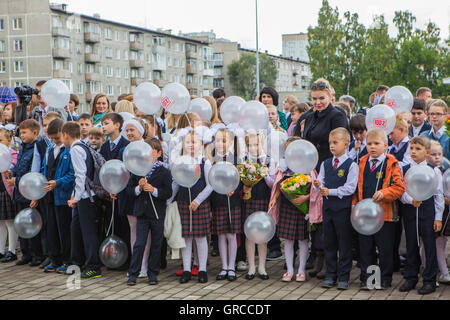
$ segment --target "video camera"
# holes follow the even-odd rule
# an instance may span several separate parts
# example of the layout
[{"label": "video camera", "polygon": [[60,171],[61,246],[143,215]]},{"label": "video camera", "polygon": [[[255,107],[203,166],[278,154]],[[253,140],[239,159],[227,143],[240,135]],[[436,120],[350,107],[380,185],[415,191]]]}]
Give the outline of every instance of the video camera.
[{"label": "video camera", "polygon": [[20,100],[20,102],[26,105],[31,101],[33,93],[34,94],[39,94],[40,91],[37,89],[35,89],[27,85],[23,85],[22,87],[16,87],[14,90],[15,94],[17,95]]}]

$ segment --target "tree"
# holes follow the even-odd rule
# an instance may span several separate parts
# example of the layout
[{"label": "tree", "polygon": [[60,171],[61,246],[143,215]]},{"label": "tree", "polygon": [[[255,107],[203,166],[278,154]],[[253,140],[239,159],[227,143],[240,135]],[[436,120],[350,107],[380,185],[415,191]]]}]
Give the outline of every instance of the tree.
[{"label": "tree", "polygon": [[[238,61],[235,61],[228,66],[227,71],[233,91],[238,95],[248,100],[253,100],[259,93],[256,92],[256,56],[253,54],[243,54]],[[265,54],[260,54],[259,57],[260,61],[259,65],[260,79],[260,88],[267,86],[275,87],[275,83],[278,75],[278,72],[274,62],[270,57]]]}]

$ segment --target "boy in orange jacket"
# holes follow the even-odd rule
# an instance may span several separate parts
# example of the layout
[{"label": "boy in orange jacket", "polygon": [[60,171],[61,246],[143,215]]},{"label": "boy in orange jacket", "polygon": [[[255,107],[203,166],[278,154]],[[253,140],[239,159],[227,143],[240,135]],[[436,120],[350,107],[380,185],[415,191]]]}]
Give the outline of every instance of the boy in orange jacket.
[{"label": "boy in orange jacket", "polygon": [[394,221],[398,221],[398,210],[396,200],[400,198],[405,190],[402,173],[397,161],[394,156],[385,153],[387,146],[387,137],[384,131],[377,129],[368,131],[366,139],[368,154],[360,159],[358,183],[357,191],[353,197],[353,205],[366,198],[371,198],[382,206],[384,213],[384,224],[380,231],[373,235],[367,236],[359,233],[361,276],[360,274],[361,288],[367,290],[367,268],[377,263],[376,258],[377,258],[375,249],[378,247],[379,255],[379,264],[381,271],[381,288],[384,289],[391,287],[393,268]]}]

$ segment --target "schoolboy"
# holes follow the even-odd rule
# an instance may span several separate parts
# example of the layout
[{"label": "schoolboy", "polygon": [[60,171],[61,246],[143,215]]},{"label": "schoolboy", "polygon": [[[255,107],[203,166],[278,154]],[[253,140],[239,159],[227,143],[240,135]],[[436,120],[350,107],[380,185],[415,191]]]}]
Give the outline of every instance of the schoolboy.
[{"label": "schoolboy", "polygon": [[82,113],[78,118],[77,122],[80,126],[81,130],[81,138],[80,140],[84,143],[89,144],[89,132],[92,127],[93,129],[93,122],[91,116],[87,113]]},{"label": "schoolboy", "polygon": [[367,128],[365,122],[365,116],[361,114],[357,114],[350,119],[350,129],[354,138],[354,140],[349,144],[347,156],[351,158],[357,163],[359,163],[359,161],[363,156],[367,154],[366,142]]},{"label": "schoolboy", "polygon": [[429,106],[428,114],[432,128],[428,131],[423,132],[419,135],[429,138],[430,140],[434,140],[438,141],[441,145],[443,149],[445,158],[450,159],[450,150],[449,146],[450,142],[450,138],[445,134],[445,122],[447,117],[448,111],[448,107],[446,103],[442,100],[437,99]]},{"label": "schoolboy", "polygon": [[409,135],[412,139],[412,137],[418,136],[422,133],[431,129],[431,125],[426,122],[427,115],[426,108],[426,102],[424,99],[416,98],[415,97],[411,111],[412,117],[412,121],[411,125],[409,129]]},{"label": "schoolboy", "polygon": [[400,168],[413,162],[412,161],[410,156],[409,145],[408,127],[406,122],[402,118],[400,115],[398,115],[396,121],[393,131],[388,135],[392,142],[392,145],[387,149],[387,153],[392,154],[398,160]]},{"label": "schoolboy", "polygon": [[103,133],[110,138],[101,146],[100,152],[106,161],[119,158],[119,153],[121,149],[129,144],[129,141],[121,135],[122,126],[124,121],[121,115],[117,113],[108,113],[103,117],[101,121]]},{"label": "schoolboy", "polygon": [[100,151],[101,147],[105,141],[105,138],[102,129],[97,127],[94,127],[89,130],[89,143],[90,147],[91,147],[97,151]]}]

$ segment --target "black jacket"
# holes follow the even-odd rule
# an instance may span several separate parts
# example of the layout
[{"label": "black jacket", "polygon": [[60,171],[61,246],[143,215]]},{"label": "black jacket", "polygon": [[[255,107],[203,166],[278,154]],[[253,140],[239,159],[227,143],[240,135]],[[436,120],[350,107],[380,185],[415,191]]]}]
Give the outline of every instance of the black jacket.
[{"label": "black jacket", "polygon": [[[150,178],[147,178],[148,183],[150,184],[158,190],[158,197],[151,196],[158,214],[159,219],[164,219],[166,210],[166,202],[172,195],[172,178],[170,172],[163,166],[159,166],[152,174]],[[142,191],[139,196],[135,196],[135,189],[139,184],[140,177],[135,176],[137,175],[132,175],[127,188],[127,195],[134,195],[134,207],[133,214],[138,217],[143,216],[156,219],[152,204],[149,198],[149,192]]]},{"label": "black jacket", "polygon": [[101,145],[100,153],[104,158],[107,161],[114,159],[119,159],[119,154],[122,148],[127,146],[130,142],[122,136],[121,137],[118,143],[112,151],[110,149],[110,141],[107,141]]},{"label": "black jacket", "polygon": [[[345,114],[335,108],[330,103],[327,108],[321,112],[315,111],[305,113],[305,124],[302,138],[312,143],[318,149],[319,160],[315,169],[319,171],[321,163],[325,160],[333,156],[329,149],[329,134],[334,128],[342,127],[349,130],[348,120]],[[300,121],[298,121],[294,132],[294,136],[300,136]]]}]

